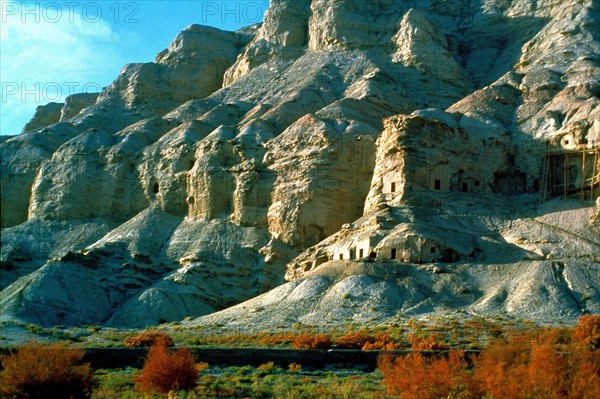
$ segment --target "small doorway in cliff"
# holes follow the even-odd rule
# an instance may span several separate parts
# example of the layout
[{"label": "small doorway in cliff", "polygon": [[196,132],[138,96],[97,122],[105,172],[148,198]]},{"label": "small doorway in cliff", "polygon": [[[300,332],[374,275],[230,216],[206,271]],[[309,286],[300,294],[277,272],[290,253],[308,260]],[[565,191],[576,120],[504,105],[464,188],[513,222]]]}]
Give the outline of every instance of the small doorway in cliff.
[{"label": "small doorway in cliff", "polygon": [[469,192],[469,186],[468,182],[462,182],[462,192]]},{"label": "small doorway in cliff", "polygon": [[393,182],[392,181],[390,189],[391,193],[394,193],[396,190],[396,184],[397,183]]},{"label": "small doorway in cliff", "polygon": [[397,255],[397,251],[396,248],[392,248],[391,251],[390,258],[392,259],[396,259]]},{"label": "small doorway in cliff", "polygon": [[434,184],[434,189],[437,190],[441,190],[441,180],[439,179],[435,179]]}]

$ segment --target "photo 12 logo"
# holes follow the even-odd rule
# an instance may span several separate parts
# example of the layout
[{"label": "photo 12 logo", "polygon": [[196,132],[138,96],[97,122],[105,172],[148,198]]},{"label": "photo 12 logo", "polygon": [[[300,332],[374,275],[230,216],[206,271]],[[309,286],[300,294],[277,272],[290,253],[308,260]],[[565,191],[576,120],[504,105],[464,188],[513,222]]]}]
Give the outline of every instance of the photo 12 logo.
[{"label": "photo 12 logo", "polygon": [[81,17],[86,23],[96,23],[103,19],[117,23],[138,23],[137,15],[140,8],[138,2],[127,1],[125,2],[120,1],[84,2],[74,1],[28,2],[0,1],[1,9],[2,23],[7,23],[10,18],[18,18],[22,23],[33,22],[38,23],[42,22],[51,23],[55,23],[67,21],[74,24]]},{"label": "photo 12 logo", "polygon": [[262,22],[265,12],[269,6],[269,0],[260,0],[256,1],[201,1],[201,23],[206,24],[210,21],[217,20],[222,23],[232,23],[241,24],[239,23],[253,24]]},{"label": "photo 12 logo", "polygon": [[83,84],[78,82],[52,82],[44,83],[38,82],[34,83],[18,82],[2,82],[2,103],[18,101],[23,103],[30,102],[34,102],[39,104],[63,101],[65,98],[75,94],[92,93],[98,93],[103,89],[100,84],[93,82]]}]

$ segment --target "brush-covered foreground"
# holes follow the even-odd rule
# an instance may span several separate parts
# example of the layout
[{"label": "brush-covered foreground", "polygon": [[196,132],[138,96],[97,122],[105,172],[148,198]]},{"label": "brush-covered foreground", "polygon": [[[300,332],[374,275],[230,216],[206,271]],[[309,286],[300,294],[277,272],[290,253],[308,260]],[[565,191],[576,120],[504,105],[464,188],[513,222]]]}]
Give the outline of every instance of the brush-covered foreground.
[{"label": "brush-covered foreground", "polygon": [[129,369],[120,371],[110,370],[99,370],[95,376],[99,386],[92,397],[94,399],[157,399],[166,397],[184,399],[225,398],[316,398],[349,398],[364,399],[385,397],[386,389],[382,384],[383,376],[379,371],[368,373],[353,371],[304,371],[300,365],[292,364],[286,369],[269,363],[256,367],[249,366],[220,368],[210,367],[200,372],[199,384],[195,389],[187,391],[172,391],[168,394],[148,393],[139,393],[133,380],[139,375],[139,370]]},{"label": "brush-covered foreground", "polygon": [[[202,325],[189,325],[184,323],[174,322],[142,330],[115,329],[96,326],[72,327],[58,326],[50,328],[44,328],[37,325],[14,322],[4,322],[0,324],[0,347],[13,347],[30,340],[49,341],[67,341],[76,346],[88,348],[115,348],[149,346],[160,337],[170,339],[179,345],[195,347],[236,348],[284,348],[307,349],[301,345],[301,341],[326,335],[332,346],[351,349],[362,349],[362,346],[348,346],[336,341],[345,336],[359,331],[370,336],[366,340],[370,342],[379,340],[384,336],[396,345],[393,349],[411,348],[417,340],[434,341],[446,348],[470,350],[481,350],[489,340],[514,331],[528,331],[539,328],[539,324],[526,320],[502,317],[482,317],[464,318],[451,316],[425,319],[407,318],[399,316],[395,321],[388,324],[370,324],[349,322],[333,327],[306,326],[302,324],[280,325],[268,330],[261,330],[216,324]],[[420,347],[420,349],[441,349],[438,347]],[[386,349],[369,347],[365,349]],[[296,340],[300,346],[294,347]]]},{"label": "brush-covered foreground", "polygon": [[[0,374],[0,392],[7,398],[42,398],[48,392],[63,392],[64,386],[79,393],[64,398],[177,398],[184,399],[207,398],[350,398],[397,397],[403,399],[435,399],[442,398],[465,399],[594,399],[600,397],[600,315],[586,315],[573,327],[532,327],[528,329],[497,329],[480,353],[467,356],[460,350],[450,350],[441,333],[424,335],[416,329],[410,335],[411,353],[382,351],[379,357],[378,368],[375,372],[306,371],[300,364],[291,363],[285,368],[269,363],[254,367],[211,368],[207,363],[199,363],[184,347],[169,349],[170,341],[164,333],[144,332],[135,337],[128,337],[127,342],[153,342],[143,369],[97,370],[93,377],[88,365],[81,364],[83,350],[60,344],[43,345],[31,343],[2,358],[2,370]],[[298,334],[290,345],[305,348],[333,345],[346,348],[385,349],[404,345],[389,334],[380,332],[376,336],[359,329],[334,338],[326,334]]]},{"label": "brush-covered foreground", "polygon": [[389,394],[402,399],[437,399],[441,398],[466,399],[591,399],[600,397],[600,316],[583,316],[573,329],[555,328],[541,329],[513,334],[490,342],[479,355],[467,358],[462,351],[449,351],[446,356],[427,358],[421,353],[416,351],[408,355],[400,356],[384,353],[379,358],[379,368],[384,375],[384,382]]}]

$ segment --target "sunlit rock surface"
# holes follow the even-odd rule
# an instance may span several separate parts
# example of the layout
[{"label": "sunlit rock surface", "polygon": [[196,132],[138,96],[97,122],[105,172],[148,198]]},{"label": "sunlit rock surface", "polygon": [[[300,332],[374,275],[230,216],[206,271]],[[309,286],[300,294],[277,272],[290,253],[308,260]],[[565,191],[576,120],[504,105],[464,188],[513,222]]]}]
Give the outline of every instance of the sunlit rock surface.
[{"label": "sunlit rock surface", "polygon": [[[571,321],[584,312],[600,313],[600,228],[598,224],[600,117],[599,16],[593,0],[393,0],[273,0],[262,24],[231,32],[195,25],[185,28],[153,62],[127,65],[103,93],[69,97],[64,104],[41,106],[23,133],[1,141],[2,227],[0,319],[44,324],[100,324],[137,327],[211,314],[196,322],[249,323],[258,327],[297,322],[317,325],[351,320],[380,323],[401,314],[424,315],[457,312],[464,314],[496,313],[545,321]],[[548,163],[548,151],[558,154]]]}]

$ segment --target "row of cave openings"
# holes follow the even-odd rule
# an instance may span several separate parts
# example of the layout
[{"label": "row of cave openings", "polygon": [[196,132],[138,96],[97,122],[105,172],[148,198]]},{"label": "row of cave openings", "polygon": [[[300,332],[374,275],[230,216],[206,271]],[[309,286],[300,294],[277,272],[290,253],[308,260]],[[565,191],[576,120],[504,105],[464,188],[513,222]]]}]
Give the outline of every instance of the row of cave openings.
[{"label": "row of cave openings", "polygon": [[[330,254],[328,259],[323,259],[323,262],[329,260],[358,260],[373,259],[377,258],[382,259],[393,260],[404,263],[421,263],[426,262],[433,263],[437,262],[450,263],[456,262],[461,260],[460,255],[452,249],[444,246],[433,240],[427,240],[421,237],[419,245],[410,246],[406,241],[382,245],[376,249],[373,246],[374,242],[370,239],[365,239],[342,248],[335,247],[330,249]],[[410,254],[405,258],[407,253]]]},{"label": "row of cave openings", "polygon": [[[474,187],[476,191],[481,185],[480,180],[473,180],[472,182],[468,181],[464,181],[460,182],[459,187],[460,185],[460,191],[465,192],[469,192],[474,191],[473,188]],[[433,185],[432,189],[436,191],[442,191],[442,178],[434,178],[433,181]],[[390,182],[390,193],[397,193],[397,182]],[[444,185],[450,186],[449,182],[445,181]]]},{"label": "row of cave openings", "polygon": [[[574,194],[579,194],[582,201],[588,199],[594,199],[600,195],[600,148],[585,148],[581,149],[548,151],[542,158],[542,170],[540,174],[532,183],[531,192],[540,193],[541,203],[553,196],[561,195],[565,197]],[[479,178],[473,177],[474,173],[468,173],[461,169],[453,175],[449,172],[447,166],[438,166],[432,171],[413,175],[415,187],[431,191],[453,191],[466,193],[486,191]],[[520,194],[528,192],[527,177],[525,172],[516,171],[511,173],[494,173],[491,185],[491,193],[505,193]],[[393,194],[399,192],[400,183],[394,180],[385,182],[384,192]]]}]

